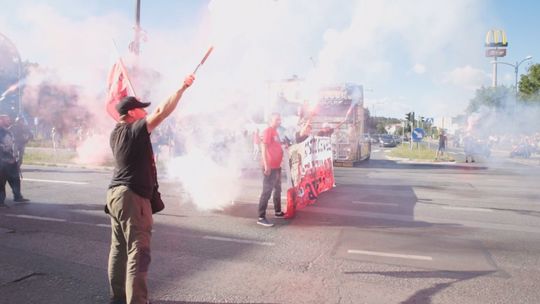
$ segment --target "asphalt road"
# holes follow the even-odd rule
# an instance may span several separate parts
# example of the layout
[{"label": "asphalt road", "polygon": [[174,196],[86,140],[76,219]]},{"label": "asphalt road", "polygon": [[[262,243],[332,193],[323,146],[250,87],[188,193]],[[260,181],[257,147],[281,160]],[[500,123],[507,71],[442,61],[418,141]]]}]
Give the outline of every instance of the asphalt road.
[{"label": "asphalt road", "polygon": [[[494,159],[473,164],[457,163],[418,164],[392,161],[385,158],[386,149],[375,148],[371,160],[356,168],[336,168],[336,188],[321,195],[317,203],[297,212],[296,218],[289,220],[269,218],[277,224],[272,229],[255,225],[257,202],[261,182],[255,173],[242,179],[242,195],[223,211],[198,211],[176,183],[164,180],[161,187],[167,206],[163,213],[155,216],[149,284],[153,303],[171,304],[176,303],[540,303],[540,174],[538,165]],[[24,195],[33,201],[29,203],[13,203],[9,194],[6,202],[10,207],[0,209],[0,303],[106,303],[108,296],[106,268],[110,234],[109,220],[102,210],[110,171],[69,168],[26,166],[24,170]]]}]

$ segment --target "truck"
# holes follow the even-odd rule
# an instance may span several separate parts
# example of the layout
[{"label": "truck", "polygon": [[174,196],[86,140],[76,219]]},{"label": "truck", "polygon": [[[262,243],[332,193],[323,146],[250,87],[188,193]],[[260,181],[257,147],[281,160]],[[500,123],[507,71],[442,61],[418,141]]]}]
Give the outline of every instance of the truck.
[{"label": "truck", "polygon": [[370,158],[371,150],[371,141],[364,136],[366,125],[366,112],[363,106],[363,86],[352,83],[346,83],[338,85],[324,87],[319,91],[315,114],[312,118],[313,134],[319,134],[324,133],[324,126],[335,128],[331,134],[331,139],[334,165],[339,166],[350,167],[355,166],[359,162]]},{"label": "truck", "polygon": [[304,80],[295,77],[282,81],[269,83],[272,101],[265,112],[280,112],[284,121],[284,127],[290,129],[284,132],[288,138],[293,138],[292,134],[298,130],[298,120],[309,116],[311,122],[313,135],[321,134],[325,126],[329,126],[334,129],[330,136],[332,147],[334,166],[351,167],[362,161],[370,158],[371,150],[371,141],[364,136],[367,126],[367,112],[363,105],[363,85],[352,83],[347,83],[325,86],[319,89],[314,100],[308,100],[302,96]]}]

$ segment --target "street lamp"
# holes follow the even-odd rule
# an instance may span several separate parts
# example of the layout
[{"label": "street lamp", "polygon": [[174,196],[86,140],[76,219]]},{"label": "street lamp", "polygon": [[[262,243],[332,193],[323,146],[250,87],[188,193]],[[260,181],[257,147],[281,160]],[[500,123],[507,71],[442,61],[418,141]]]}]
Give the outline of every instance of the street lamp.
[{"label": "street lamp", "polygon": [[497,64],[503,64],[508,65],[513,67],[515,72],[515,97],[517,101],[518,95],[518,74],[519,66],[524,62],[532,59],[534,57],[530,56],[528,56],[521,60],[522,61],[517,62],[514,64],[506,62],[496,61],[492,61],[492,63]]}]

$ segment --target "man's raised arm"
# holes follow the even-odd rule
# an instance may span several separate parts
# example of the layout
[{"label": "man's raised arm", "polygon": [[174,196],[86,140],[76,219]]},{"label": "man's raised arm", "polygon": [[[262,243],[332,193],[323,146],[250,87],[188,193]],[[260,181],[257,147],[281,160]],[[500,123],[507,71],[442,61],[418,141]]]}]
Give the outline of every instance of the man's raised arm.
[{"label": "man's raised arm", "polygon": [[194,75],[190,75],[185,78],[182,87],[178,90],[165,101],[158,105],[154,112],[150,114],[146,117],[147,127],[148,132],[150,133],[161,124],[162,121],[172,113],[175,109],[184,92],[187,88],[191,86],[194,80]]}]

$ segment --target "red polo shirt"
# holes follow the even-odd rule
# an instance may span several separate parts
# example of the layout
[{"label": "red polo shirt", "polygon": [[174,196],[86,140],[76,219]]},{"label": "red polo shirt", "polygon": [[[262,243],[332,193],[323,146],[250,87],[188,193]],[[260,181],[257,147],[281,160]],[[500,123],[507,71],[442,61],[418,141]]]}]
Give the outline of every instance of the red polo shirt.
[{"label": "red polo shirt", "polygon": [[268,161],[270,169],[277,169],[281,167],[282,158],[283,156],[283,152],[280,141],[279,136],[277,132],[274,128],[269,127],[263,131],[262,142],[266,147],[266,158]]}]

